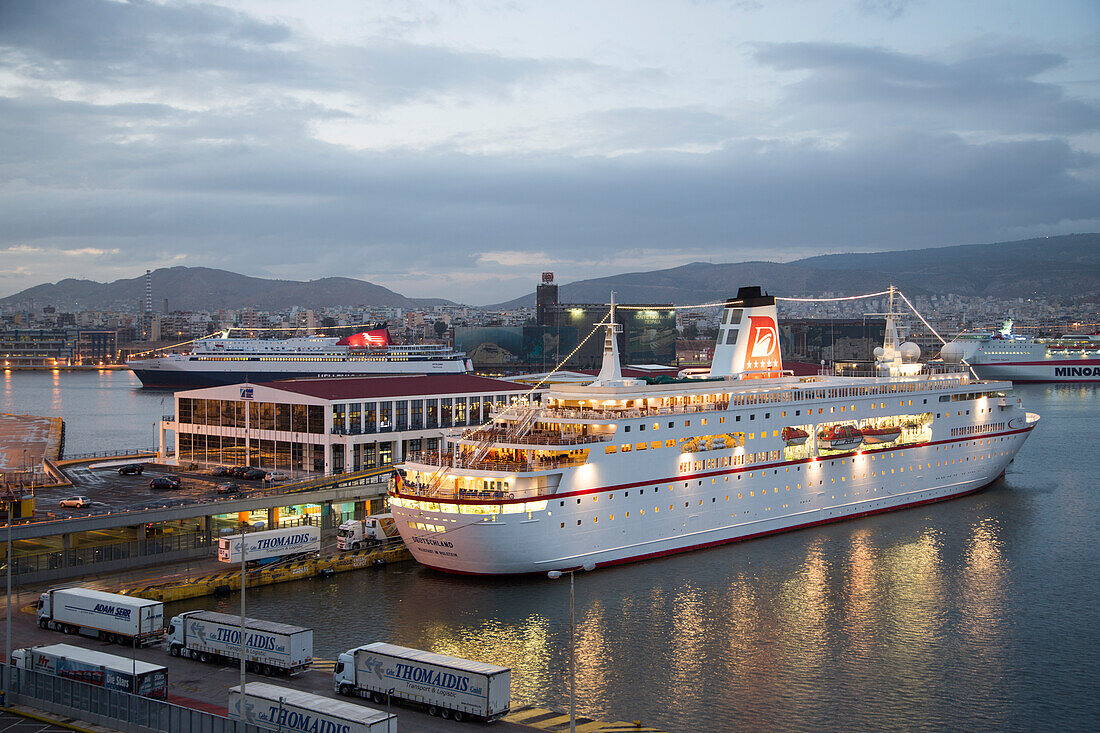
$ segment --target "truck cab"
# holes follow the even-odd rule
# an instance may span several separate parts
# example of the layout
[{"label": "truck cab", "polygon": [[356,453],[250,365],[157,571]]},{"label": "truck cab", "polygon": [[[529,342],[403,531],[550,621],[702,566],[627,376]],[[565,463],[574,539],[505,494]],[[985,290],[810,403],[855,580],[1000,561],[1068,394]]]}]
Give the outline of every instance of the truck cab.
[{"label": "truck cab", "polygon": [[380,514],[366,517],[362,520],[349,520],[344,522],[339,526],[337,534],[337,549],[342,551],[357,550],[373,547],[381,544],[392,538],[397,537],[397,531],[392,514]]},{"label": "truck cab", "polygon": [[36,605],[36,615],[40,628],[47,628],[50,620],[52,619],[51,608],[51,597],[49,591],[41,593]]},{"label": "truck cab", "polygon": [[170,622],[166,633],[165,642],[165,647],[172,656],[179,656],[179,650],[185,646],[184,629],[184,624],[187,613],[173,617]]},{"label": "truck cab", "polygon": [[334,692],[341,695],[347,696],[353,694],[356,688],[355,673],[355,653],[356,649],[352,649],[340,654],[334,667]]}]

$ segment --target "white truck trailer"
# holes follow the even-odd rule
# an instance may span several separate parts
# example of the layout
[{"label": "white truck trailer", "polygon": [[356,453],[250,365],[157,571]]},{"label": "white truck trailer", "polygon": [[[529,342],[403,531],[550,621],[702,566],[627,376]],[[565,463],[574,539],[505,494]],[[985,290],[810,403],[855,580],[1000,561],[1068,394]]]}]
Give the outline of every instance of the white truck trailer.
[{"label": "white truck trailer", "polygon": [[348,520],[340,524],[337,534],[337,549],[341,551],[357,550],[370,548],[400,537],[392,514],[371,515],[361,520]]},{"label": "white truck trailer", "polygon": [[37,617],[40,628],[58,630],[70,634],[81,634],[120,644],[143,646],[158,642],[164,634],[163,602],[82,588],[53,588],[41,594],[37,604]]},{"label": "white truck trailer", "polygon": [[12,664],[19,668],[46,673],[109,689],[156,698],[165,698],[167,694],[167,669],[160,665],[65,644],[57,644],[13,650],[12,655]]},{"label": "white truck trailer", "polygon": [[[231,660],[240,661],[241,617],[228,614],[200,610],[187,612],[173,617],[169,625],[166,640],[167,651],[173,656],[187,656],[201,661],[222,663]],[[254,672],[267,675],[282,673],[293,674],[307,669],[313,661],[313,630],[306,628],[256,619],[246,618],[245,639],[246,665]]]},{"label": "white truck trailer", "polygon": [[367,707],[293,689],[262,683],[247,683],[243,701],[239,686],[229,688],[229,717],[274,730],[305,733],[397,733],[397,716]]},{"label": "white truck trailer", "polygon": [[304,554],[320,552],[320,528],[310,525],[295,527],[249,533],[244,535],[235,535],[219,538],[218,559],[223,562],[240,564],[241,560],[241,544],[243,536],[245,544],[245,560],[250,563],[265,564]]},{"label": "white truck trailer", "polygon": [[510,703],[510,668],[427,652],[385,643],[377,642],[349,650],[339,656],[334,671],[334,689],[338,694],[369,697],[377,703],[385,702],[388,697],[424,706],[430,714],[457,720],[475,718],[491,722],[508,714]]}]

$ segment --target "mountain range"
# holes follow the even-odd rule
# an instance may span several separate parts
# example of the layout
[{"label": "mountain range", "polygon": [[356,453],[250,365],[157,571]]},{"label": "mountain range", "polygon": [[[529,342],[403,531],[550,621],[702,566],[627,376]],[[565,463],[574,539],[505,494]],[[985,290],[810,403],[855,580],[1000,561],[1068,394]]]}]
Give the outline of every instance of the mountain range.
[{"label": "mountain range", "polygon": [[[881,290],[892,284],[911,294],[948,294],[1013,297],[1063,297],[1100,292],[1100,233],[1087,233],[1008,242],[882,252],[820,255],[791,262],[692,263],[663,270],[627,273],[560,285],[558,300],[563,303],[605,303],[613,289],[619,302],[695,304],[730,298],[740,285],[760,285],[773,295],[837,294],[848,295]],[[293,306],[317,310],[335,306],[391,306],[414,309],[454,303],[443,299],[410,298],[373,283],[345,277],[325,278],[308,282],[264,279],[204,267],[173,267],[152,271],[153,309],[160,313],[165,297],[171,310],[209,311],[250,307],[266,311],[281,311]],[[144,276],[105,283],[74,279],[38,285],[0,300],[0,307],[54,306],[63,311],[96,310],[136,311],[145,294]],[[491,307],[504,309],[536,305],[533,293]]]},{"label": "mountain range", "polygon": [[[1100,292],[1100,233],[1058,236],[1010,242],[882,252],[821,255],[787,263],[753,262],[718,264],[697,262],[658,271],[629,273],[563,284],[559,288],[559,303],[604,303],[613,289],[619,302],[692,304],[723,300],[734,295],[739,285],[760,285],[773,295],[795,296],[830,292],[842,296],[883,290],[892,283],[910,294],[950,294],[1008,297],[1048,297]],[[502,309],[535,305],[535,293],[494,306]]]},{"label": "mountain range", "polygon": [[[293,306],[315,310],[336,306],[391,306],[413,309],[452,303],[446,300],[409,298],[377,284],[345,277],[330,277],[306,282],[257,278],[212,268],[179,266],[152,271],[151,276],[154,312],[161,312],[165,297],[170,310],[205,311],[251,307],[264,311],[280,311]],[[96,310],[136,311],[145,296],[145,276],[106,283],[73,279],[35,286],[0,300],[0,306],[26,307],[32,301],[37,306],[52,305],[63,311]]]}]

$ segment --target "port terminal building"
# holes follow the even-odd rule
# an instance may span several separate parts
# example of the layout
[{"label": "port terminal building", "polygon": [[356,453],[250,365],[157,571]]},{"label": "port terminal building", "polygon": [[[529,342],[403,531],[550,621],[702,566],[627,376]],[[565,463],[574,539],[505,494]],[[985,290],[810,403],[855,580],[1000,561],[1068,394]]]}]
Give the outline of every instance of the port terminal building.
[{"label": "port terminal building", "polygon": [[[349,473],[402,461],[407,452],[438,450],[442,431],[488,422],[491,413],[528,398],[531,386],[466,374],[397,376],[333,379],[306,379],[212,387],[176,392],[174,414],[160,421],[158,452],[160,461],[178,465],[244,465],[284,472],[292,476]],[[165,447],[174,443],[174,452]]]}]

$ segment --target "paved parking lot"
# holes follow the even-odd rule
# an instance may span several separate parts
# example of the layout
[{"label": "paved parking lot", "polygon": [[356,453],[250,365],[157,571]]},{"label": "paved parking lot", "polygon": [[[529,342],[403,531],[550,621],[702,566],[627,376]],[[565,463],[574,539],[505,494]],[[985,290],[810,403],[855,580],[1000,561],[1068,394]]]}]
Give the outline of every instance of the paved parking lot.
[{"label": "paved parking lot", "polygon": [[[119,462],[69,466],[64,470],[74,485],[68,488],[43,489],[36,491],[37,507],[36,518],[43,519],[82,516],[109,511],[133,510],[228,499],[234,497],[216,494],[216,485],[223,481],[233,481],[239,485],[243,496],[266,493],[272,490],[259,480],[215,477],[203,472],[173,471],[147,463],[143,465],[143,475],[118,475]],[[170,473],[179,476],[182,483],[180,489],[150,489],[151,479]],[[87,496],[93,503],[87,508],[62,508],[57,504],[61,499],[73,496]]]}]

